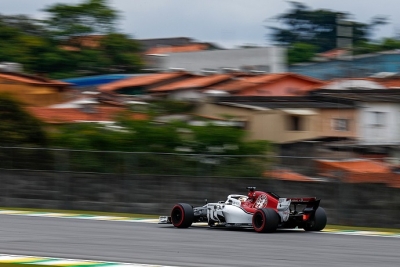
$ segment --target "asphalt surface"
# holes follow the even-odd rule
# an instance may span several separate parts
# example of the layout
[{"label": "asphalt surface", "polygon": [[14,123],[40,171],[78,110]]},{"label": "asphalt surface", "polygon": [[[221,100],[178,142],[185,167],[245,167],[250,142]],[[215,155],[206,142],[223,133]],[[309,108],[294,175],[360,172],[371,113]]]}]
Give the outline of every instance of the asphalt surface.
[{"label": "asphalt surface", "polygon": [[133,222],[90,221],[84,220],[0,215],[0,254],[10,254],[121,262],[167,265],[172,266],[235,266],[239,267],[248,266],[322,266],[326,267],[337,266],[358,266],[369,267],[400,266],[400,238],[354,236],[288,231],[281,231],[271,234],[260,234],[250,230],[211,229],[203,227],[194,227],[187,229],[176,229],[169,225]]}]

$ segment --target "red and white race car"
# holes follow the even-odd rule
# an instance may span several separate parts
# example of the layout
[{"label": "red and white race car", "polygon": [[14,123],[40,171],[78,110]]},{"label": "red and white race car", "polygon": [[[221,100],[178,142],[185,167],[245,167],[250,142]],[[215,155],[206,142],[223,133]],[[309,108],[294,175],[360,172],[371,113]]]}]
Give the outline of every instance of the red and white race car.
[{"label": "red and white race car", "polygon": [[202,207],[197,207],[184,203],[178,203],[172,209],[170,216],[159,216],[159,224],[169,223],[178,228],[189,228],[193,223],[202,222],[207,222],[210,227],[240,227],[253,228],[257,232],[272,232],[279,228],[302,228],[307,231],[320,231],[325,228],[327,221],[327,217],[324,209],[320,206],[320,200],[315,197],[283,198],[271,192],[256,191],[254,187],[248,187],[248,195],[232,194],[227,196],[227,200],[216,203],[208,203]]}]

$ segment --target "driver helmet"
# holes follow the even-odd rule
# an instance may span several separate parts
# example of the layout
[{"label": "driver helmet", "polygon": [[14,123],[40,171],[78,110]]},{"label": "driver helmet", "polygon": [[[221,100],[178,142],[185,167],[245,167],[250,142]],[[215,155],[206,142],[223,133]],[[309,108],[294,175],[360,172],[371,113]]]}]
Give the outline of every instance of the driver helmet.
[{"label": "driver helmet", "polygon": [[246,196],[241,196],[240,198],[239,196],[239,201],[243,202],[247,200],[249,198]]}]

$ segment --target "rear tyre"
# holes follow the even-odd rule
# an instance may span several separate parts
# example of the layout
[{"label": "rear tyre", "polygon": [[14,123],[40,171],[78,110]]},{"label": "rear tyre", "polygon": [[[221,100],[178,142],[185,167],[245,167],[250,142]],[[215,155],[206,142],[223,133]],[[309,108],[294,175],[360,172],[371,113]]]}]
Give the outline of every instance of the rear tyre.
[{"label": "rear tyre", "polygon": [[174,226],[178,228],[187,228],[191,226],[193,222],[194,218],[194,213],[193,208],[191,205],[184,203],[177,203],[173,208],[171,212],[171,221]]},{"label": "rear tyre", "polygon": [[254,214],[252,220],[252,225],[256,232],[263,233],[268,232],[272,232],[276,231],[277,228],[280,220],[279,216],[276,212],[275,210],[268,208],[261,208],[263,209],[258,209]]},{"label": "rear tyre", "polygon": [[327,216],[325,211],[322,207],[318,207],[313,218],[304,226],[304,230],[307,231],[320,231],[324,229],[327,223]]}]

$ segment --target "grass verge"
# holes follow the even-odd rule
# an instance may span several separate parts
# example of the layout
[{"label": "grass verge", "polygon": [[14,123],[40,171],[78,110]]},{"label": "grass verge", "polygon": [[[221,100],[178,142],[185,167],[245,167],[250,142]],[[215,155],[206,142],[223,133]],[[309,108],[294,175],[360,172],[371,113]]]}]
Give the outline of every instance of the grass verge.
[{"label": "grass verge", "polygon": [[129,217],[132,218],[153,219],[155,219],[159,217],[158,215],[138,214],[132,213],[125,213],[107,212],[89,211],[73,210],[69,210],[47,209],[40,209],[28,208],[6,207],[0,207],[0,210],[14,210],[19,211],[40,212],[61,213],[65,213],[77,215],[85,214],[86,215],[107,216]]}]

